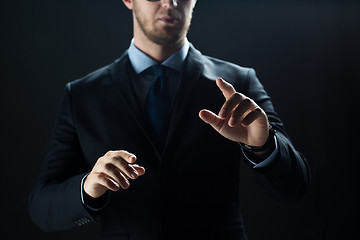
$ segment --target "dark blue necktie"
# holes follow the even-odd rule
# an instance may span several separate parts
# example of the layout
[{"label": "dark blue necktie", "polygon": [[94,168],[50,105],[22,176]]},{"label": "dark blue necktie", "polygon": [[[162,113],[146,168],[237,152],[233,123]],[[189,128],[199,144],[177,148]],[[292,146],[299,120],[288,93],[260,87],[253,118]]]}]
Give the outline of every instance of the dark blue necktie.
[{"label": "dark blue necktie", "polygon": [[160,148],[161,148],[165,140],[166,135],[168,128],[169,121],[170,115],[170,99],[167,79],[166,78],[164,66],[159,64],[151,66],[154,72],[154,82],[150,89],[148,93],[146,105],[146,110],[148,114],[150,122],[157,135],[157,141]]}]

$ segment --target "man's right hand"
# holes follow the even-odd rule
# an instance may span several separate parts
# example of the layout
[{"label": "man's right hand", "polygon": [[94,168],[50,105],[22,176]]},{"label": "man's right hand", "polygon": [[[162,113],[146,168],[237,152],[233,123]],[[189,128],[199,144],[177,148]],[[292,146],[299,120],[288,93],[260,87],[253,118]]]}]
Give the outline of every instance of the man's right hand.
[{"label": "man's right hand", "polygon": [[135,179],[145,173],[145,169],[137,164],[134,164],[136,160],[136,156],[135,155],[123,150],[118,151],[109,151],[103,156],[98,159],[92,170],[86,178],[84,182],[84,191],[90,196],[94,198],[98,198],[102,196],[107,190],[117,191],[121,188],[126,189],[131,185],[127,179]]}]

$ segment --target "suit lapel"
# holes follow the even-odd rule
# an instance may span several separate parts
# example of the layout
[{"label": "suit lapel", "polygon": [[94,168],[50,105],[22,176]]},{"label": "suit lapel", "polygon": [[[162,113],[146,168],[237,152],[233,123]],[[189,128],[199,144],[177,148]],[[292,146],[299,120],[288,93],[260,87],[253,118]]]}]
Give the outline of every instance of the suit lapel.
[{"label": "suit lapel", "polygon": [[170,122],[168,133],[162,153],[162,157],[168,147],[169,143],[173,137],[175,131],[186,109],[190,106],[191,102],[191,98],[188,96],[191,96],[193,91],[194,91],[200,76],[203,70],[202,56],[200,52],[191,45],[187,57],[185,64],[183,74],[178,92],[176,96],[173,112]]},{"label": "suit lapel", "polygon": [[151,137],[151,129],[146,116],[137,100],[134,96],[134,91],[131,86],[130,81],[133,81],[136,75],[131,65],[131,64],[126,51],[109,69],[110,75],[113,82],[116,86],[120,94],[121,103],[118,103],[124,105],[134,123],[134,129],[131,128],[132,134],[141,134],[146,138],[148,143],[156,155],[159,161],[160,161],[163,155],[167,149],[177,127],[182,118],[182,116],[191,103],[191,99],[189,97],[195,89],[200,76],[203,70],[202,54],[191,45],[190,46],[189,52],[185,62],[183,74],[178,92],[176,96],[173,112],[171,118],[167,135],[164,146],[160,153]]},{"label": "suit lapel", "polygon": [[151,129],[149,125],[148,121],[146,121],[147,118],[135,96],[134,90],[130,81],[134,81],[136,75],[131,65],[130,61],[126,51],[109,69],[110,75],[112,80],[114,84],[117,88],[119,92],[121,102],[118,104],[122,104],[128,112],[133,122],[135,123],[131,134],[139,134],[143,135],[159,160],[161,155],[151,137]]}]

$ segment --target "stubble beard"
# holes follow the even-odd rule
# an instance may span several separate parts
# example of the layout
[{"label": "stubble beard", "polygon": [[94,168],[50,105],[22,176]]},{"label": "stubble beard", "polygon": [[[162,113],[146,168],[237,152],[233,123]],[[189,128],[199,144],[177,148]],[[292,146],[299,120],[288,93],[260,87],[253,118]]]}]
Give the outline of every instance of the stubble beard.
[{"label": "stubble beard", "polygon": [[171,27],[165,27],[165,29],[158,29],[155,25],[151,26],[151,25],[146,23],[146,19],[141,17],[143,14],[135,9],[133,9],[135,17],[139,26],[146,37],[151,41],[159,45],[168,47],[171,46],[175,46],[182,42],[185,38],[190,27],[192,16],[192,11],[189,17],[184,23],[179,26]]}]

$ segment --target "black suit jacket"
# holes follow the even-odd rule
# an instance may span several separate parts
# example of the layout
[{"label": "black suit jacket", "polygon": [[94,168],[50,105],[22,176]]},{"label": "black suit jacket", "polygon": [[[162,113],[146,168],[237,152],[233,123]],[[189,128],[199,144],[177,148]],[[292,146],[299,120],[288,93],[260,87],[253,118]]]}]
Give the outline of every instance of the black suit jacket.
[{"label": "black suit jacket", "polygon": [[[239,177],[240,162],[243,157],[239,144],[225,139],[199,118],[198,114],[201,109],[207,109],[218,112],[225,100],[215,83],[216,77],[222,77],[231,83],[235,89],[253,99],[265,110],[272,125],[276,130],[279,149],[279,154],[271,165],[254,171],[258,174],[266,188],[285,196],[296,198],[303,194],[309,178],[307,163],[301,154],[295,150],[286,134],[282,123],[275,112],[269,97],[256,77],[254,70],[242,67],[203,55],[191,46],[186,60],[184,73],[177,95],[166,142],[163,151],[158,151],[154,144],[144,113],[134,97],[133,90],[129,83],[134,75],[127,53],[113,63],[90,74],[79,80],[67,84],[58,115],[55,128],[48,153],[38,181],[30,197],[30,214],[35,223],[41,228],[47,231],[52,231],[68,229],[91,222],[98,221],[101,225],[102,236],[107,239],[139,239],[143,240],[162,239],[245,239],[239,206]],[[93,213],[83,206],[80,196],[80,182],[84,175],[91,170],[96,161],[108,151],[109,150],[126,150],[136,155],[138,164],[145,167],[147,174],[132,182],[129,189],[111,193],[109,203],[100,214]]]}]

